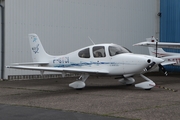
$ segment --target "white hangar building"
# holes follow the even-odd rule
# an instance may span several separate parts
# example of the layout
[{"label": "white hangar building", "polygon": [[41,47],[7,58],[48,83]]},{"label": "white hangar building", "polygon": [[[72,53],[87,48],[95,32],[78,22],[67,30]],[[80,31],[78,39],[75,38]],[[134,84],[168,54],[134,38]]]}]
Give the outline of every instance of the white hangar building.
[{"label": "white hangar building", "polygon": [[[0,75],[1,79],[5,79],[12,78],[12,75],[16,79],[22,77],[20,76],[27,75],[24,77],[30,78],[34,75],[39,74],[39,72],[35,71],[18,70],[12,69],[7,69],[5,66],[12,63],[23,62],[32,62],[28,38],[28,33],[36,33],[39,37],[47,53],[54,55],[66,54],[67,53],[92,44],[88,37],[89,35],[95,43],[115,43],[124,46],[128,48],[135,53],[139,53],[148,54],[147,48],[143,47],[133,47],[132,44],[143,41],[148,37],[154,36],[159,38],[159,16],[157,15],[159,12],[160,0],[0,0],[0,15],[1,19],[0,30],[0,50],[1,48],[0,57],[1,57],[0,66],[1,70]],[[50,72],[45,74],[51,74]]]}]

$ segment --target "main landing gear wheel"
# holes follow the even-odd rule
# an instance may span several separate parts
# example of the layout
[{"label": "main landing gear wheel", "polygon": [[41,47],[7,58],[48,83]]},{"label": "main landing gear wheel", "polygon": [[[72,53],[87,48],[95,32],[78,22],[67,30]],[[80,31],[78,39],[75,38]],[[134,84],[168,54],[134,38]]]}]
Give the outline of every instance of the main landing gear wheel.
[{"label": "main landing gear wheel", "polygon": [[71,87],[77,90],[81,90],[86,86],[85,82],[89,76],[90,75],[85,73],[81,75],[78,80],[74,82],[69,84],[69,87]]},{"label": "main landing gear wheel", "polygon": [[83,88],[77,88],[74,90],[83,90]]},{"label": "main landing gear wheel", "polygon": [[156,85],[152,80],[141,74],[140,75],[141,77],[147,81],[143,82],[140,83],[136,84],[135,83],[135,87],[141,88],[145,90],[151,90],[155,85],[156,87]]},{"label": "main landing gear wheel", "polygon": [[132,86],[134,84],[126,84],[126,86]]},{"label": "main landing gear wheel", "polygon": [[153,88],[148,88],[150,89],[143,89],[146,90],[151,90]]}]

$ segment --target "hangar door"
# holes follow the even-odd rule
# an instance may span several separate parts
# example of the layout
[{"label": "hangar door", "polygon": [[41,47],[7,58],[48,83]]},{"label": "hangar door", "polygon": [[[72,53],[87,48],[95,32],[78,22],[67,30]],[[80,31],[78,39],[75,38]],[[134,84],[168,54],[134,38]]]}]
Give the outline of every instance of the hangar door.
[{"label": "hangar door", "polygon": [[[180,43],[180,6],[180,0],[161,0],[160,3],[160,17],[161,15],[160,22],[160,41],[165,42],[176,42]],[[175,72],[179,72],[180,71],[180,67],[176,66],[168,66],[167,69],[169,71]],[[175,52],[180,53],[180,49],[163,49],[166,51],[171,52]]]}]

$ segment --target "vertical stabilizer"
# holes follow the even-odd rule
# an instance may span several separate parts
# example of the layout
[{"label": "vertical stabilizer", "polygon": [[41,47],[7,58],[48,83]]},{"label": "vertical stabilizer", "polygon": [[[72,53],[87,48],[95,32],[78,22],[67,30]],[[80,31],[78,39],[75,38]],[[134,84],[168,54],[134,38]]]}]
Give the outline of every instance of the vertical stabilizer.
[{"label": "vertical stabilizer", "polygon": [[48,61],[50,57],[51,56],[47,54],[44,49],[39,38],[36,34],[29,34],[29,38],[30,46],[32,57],[33,62],[48,62]]}]

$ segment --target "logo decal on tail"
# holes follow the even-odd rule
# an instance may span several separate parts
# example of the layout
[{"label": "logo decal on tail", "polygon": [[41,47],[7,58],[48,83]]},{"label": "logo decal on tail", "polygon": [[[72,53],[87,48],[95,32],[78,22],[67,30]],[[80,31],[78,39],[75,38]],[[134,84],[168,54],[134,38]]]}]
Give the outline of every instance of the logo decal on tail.
[{"label": "logo decal on tail", "polygon": [[37,38],[35,36],[33,39],[33,42],[36,42]]},{"label": "logo decal on tail", "polygon": [[34,42],[38,41],[37,40],[36,36],[31,36],[31,40]]},{"label": "logo decal on tail", "polygon": [[32,47],[32,49],[35,54],[40,52],[38,52],[39,50],[39,45],[38,43],[36,47]]}]

